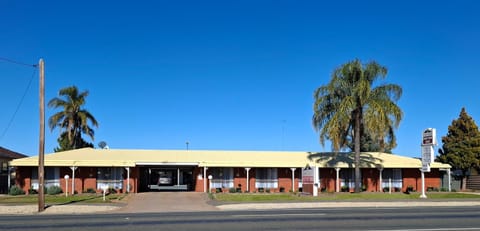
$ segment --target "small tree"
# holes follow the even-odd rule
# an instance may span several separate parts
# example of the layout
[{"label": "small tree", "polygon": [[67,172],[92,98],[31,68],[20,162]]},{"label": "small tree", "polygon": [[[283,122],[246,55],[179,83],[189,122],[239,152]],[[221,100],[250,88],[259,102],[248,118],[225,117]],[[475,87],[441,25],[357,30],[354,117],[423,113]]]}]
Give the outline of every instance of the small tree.
[{"label": "small tree", "polygon": [[441,162],[450,164],[454,169],[462,171],[462,190],[466,190],[466,185],[467,173],[473,168],[479,167],[480,147],[480,132],[474,120],[469,116],[464,108],[462,108],[458,119],[452,121],[452,124],[448,127],[448,131],[447,135],[442,137],[443,146],[439,150],[439,155],[437,160]]},{"label": "small tree", "polygon": [[[71,142],[70,142],[68,138],[68,134],[65,132],[63,132],[57,140],[59,146],[54,148],[54,152],[59,152],[66,151],[74,149]],[[89,147],[93,148],[94,146],[92,143],[85,141],[81,136],[77,142],[78,147]]]}]

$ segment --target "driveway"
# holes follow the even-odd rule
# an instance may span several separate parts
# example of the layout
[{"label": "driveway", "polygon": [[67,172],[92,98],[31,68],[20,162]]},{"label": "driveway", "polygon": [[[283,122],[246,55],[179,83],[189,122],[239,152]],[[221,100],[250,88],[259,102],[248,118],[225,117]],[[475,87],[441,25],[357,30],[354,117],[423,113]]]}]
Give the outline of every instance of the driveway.
[{"label": "driveway", "polygon": [[218,210],[216,207],[207,203],[209,200],[207,194],[195,192],[146,192],[142,193],[130,194],[126,205],[122,208],[115,211],[122,213],[147,213],[170,212],[204,211],[214,211]]}]

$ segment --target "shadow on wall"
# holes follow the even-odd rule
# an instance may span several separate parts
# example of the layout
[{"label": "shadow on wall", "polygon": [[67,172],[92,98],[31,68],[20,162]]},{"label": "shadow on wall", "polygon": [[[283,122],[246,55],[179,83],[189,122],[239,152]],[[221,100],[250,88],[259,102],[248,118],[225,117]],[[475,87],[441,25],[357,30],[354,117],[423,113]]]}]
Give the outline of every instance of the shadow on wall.
[{"label": "shadow on wall", "polygon": [[[312,161],[322,164],[323,167],[330,167],[334,168],[345,164],[350,168],[354,168],[355,154],[351,152],[309,152],[308,158]],[[383,168],[383,160],[379,158],[375,157],[369,153],[361,153],[360,158],[360,168]]]}]

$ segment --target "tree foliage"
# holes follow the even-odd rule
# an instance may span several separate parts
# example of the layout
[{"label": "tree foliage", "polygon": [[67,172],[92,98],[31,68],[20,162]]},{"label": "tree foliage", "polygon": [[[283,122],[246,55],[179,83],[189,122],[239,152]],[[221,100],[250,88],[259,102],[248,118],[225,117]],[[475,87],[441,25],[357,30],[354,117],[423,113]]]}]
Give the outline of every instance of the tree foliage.
[{"label": "tree foliage", "polygon": [[448,131],[447,135],[442,137],[442,148],[439,149],[439,155],[437,160],[441,162],[450,164],[454,169],[461,170],[463,174],[462,189],[466,189],[466,180],[467,172],[473,168],[477,168],[480,166],[479,162],[480,156],[480,132],[473,118],[469,116],[464,108],[462,108],[458,119],[452,121],[452,124],[448,127]]},{"label": "tree foliage", "polygon": [[[68,138],[68,134],[65,132],[63,132],[57,140],[58,144],[58,147],[54,148],[54,152],[59,152],[64,151],[73,150],[74,148],[72,144]],[[88,142],[84,140],[84,139],[80,137],[80,140],[75,141],[78,145],[78,147],[89,147],[93,148],[94,147],[93,143]]]},{"label": "tree foliage", "polygon": [[60,137],[58,138],[59,146],[56,150],[68,150],[94,146],[82,139],[82,134],[85,134],[94,140],[94,131],[90,126],[98,127],[98,123],[90,112],[82,108],[85,104],[89,91],[79,92],[76,86],[72,86],[61,89],[59,92],[59,97],[56,97],[49,101],[48,106],[52,108],[61,108],[62,110],[56,113],[49,118],[49,125],[50,129],[60,128]]},{"label": "tree foliage", "polygon": [[358,59],[347,63],[334,70],[331,79],[329,83],[318,88],[314,94],[314,113],[312,121],[314,127],[320,134],[320,142],[323,146],[327,139],[331,141],[333,150],[338,151],[342,149],[348,148],[348,144],[353,144],[353,149],[355,153],[355,191],[360,192],[360,155],[362,142],[361,137],[369,139],[375,144],[379,145],[383,148],[387,147],[392,148],[396,145],[395,137],[393,132],[398,126],[402,118],[403,113],[396,103],[401,96],[402,90],[399,85],[383,83],[378,82],[385,78],[387,73],[387,69],[375,62],[370,62],[364,65]]}]

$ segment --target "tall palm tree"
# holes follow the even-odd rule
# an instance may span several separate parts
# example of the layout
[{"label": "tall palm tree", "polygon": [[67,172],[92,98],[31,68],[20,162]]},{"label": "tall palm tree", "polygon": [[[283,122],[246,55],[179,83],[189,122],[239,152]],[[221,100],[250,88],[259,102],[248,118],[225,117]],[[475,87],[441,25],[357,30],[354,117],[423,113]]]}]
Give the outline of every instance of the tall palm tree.
[{"label": "tall palm tree", "polygon": [[360,158],[361,138],[363,133],[368,133],[373,140],[386,140],[390,145],[395,146],[395,137],[393,134],[393,129],[398,127],[403,114],[399,106],[395,103],[401,96],[402,90],[399,85],[383,83],[376,83],[386,77],[387,69],[373,61],[363,65],[358,59],[347,63],[334,70],[332,77],[329,83],[316,89],[314,96],[314,113],[312,121],[314,127],[320,136],[320,142],[323,146],[326,139],[331,141],[333,150],[337,152],[347,147],[349,140],[353,140],[355,156],[355,192],[360,192]]},{"label": "tall palm tree", "polygon": [[98,127],[98,122],[92,115],[90,112],[81,107],[85,105],[85,100],[88,95],[88,91],[79,92],[76,86],[71,86],[62,89],[58,92],[60,97],[56,97],[49,101],[48,106],[52,108],[62,108],[62,110],[56,113],[49,118],[49,126],[51,130],[59,127],[62,132],[67,134],[67,137],[72,149],[82,148],[83,140],[81,135],[85,134],[93,140],[94,138],[94,130],[89,125],[89,121],[94,127]]}]

